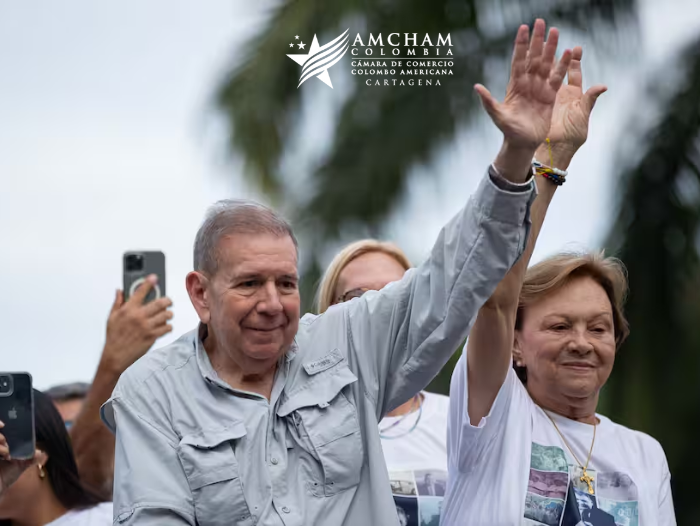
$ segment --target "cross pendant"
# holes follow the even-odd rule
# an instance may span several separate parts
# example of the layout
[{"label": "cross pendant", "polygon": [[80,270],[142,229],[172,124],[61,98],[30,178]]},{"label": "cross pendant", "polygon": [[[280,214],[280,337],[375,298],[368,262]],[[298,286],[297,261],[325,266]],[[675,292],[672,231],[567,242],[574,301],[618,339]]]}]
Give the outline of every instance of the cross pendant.
[{"label": "cross pendant", "polygon": [[588,486],[588,493],[592,495],[594,492],[592,484],[591,484],[595,479],[589,475],[586,471],[586,468],[583,468],[583,474],[580,478],[580,481],[584,483]]}]

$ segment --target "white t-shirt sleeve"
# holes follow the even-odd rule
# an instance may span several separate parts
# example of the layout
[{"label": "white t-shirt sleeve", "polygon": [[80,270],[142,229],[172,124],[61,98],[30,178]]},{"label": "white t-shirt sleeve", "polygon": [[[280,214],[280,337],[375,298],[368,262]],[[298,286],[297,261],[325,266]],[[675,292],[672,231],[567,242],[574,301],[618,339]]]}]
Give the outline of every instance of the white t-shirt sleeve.
[{"label": "white t-shirt sleeve", "polygon": [[495,436],[503,432],[508,412],[511,406],[513,395],[519,381],[514,370],[510,369],[487,416],[475,425],[470,420],[468,414],[468,393],[466,347],[465,343],[465,348],[453,372],[450,389],[450,413],[448,423],[448,434],[447,438],[448,458],[450,465],[463,472],[469,471],[470,467],[477,463],[492,443]]},{"label": "white t-shirt sleeve", "polygon": [[657,443],[663,463],[662,468],[663,475],[659,490],[659,526],[676,526],[675,509],[674,511],[670,480],[670,473],[665,455],[661,446]]}]

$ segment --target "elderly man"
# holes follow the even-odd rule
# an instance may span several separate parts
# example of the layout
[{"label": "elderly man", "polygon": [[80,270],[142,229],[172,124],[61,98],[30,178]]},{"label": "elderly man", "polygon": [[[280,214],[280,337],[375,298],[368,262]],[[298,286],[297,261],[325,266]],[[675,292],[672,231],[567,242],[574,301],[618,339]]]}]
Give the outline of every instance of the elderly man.
[{"label": "elderly man", "polygon": [[504,146],[470,202],[441,232],[428,260],[398,282],[331,309],[320,316],[307,315],[299,322],[300,299],[297,284],[297,244],[289,225],[269,209],[249,202],[223,201],[212,207],[195,239],[194,270],[186,278],[187,291],[202,323],[168,347],[147,354],[123,374],[111,398],[103,407],[103,418],[116,433],[114,505],[116,524],[160,525],[164,524],[305,526],[316,525],[390,525],[398,522],[376,424],[384,414],[417,394],[437,373],[466,336],[478,310],[522,252],[528,235],[530,205],[535,195],[530,175],[532,154],[547,136],[555,97],[565,75],[572,54],[567,50],[555,67],[553,45],[543,52],[544,28],[529,43],[527,27],[521,29],[516,40],[511,81],[504,103],[498,103],[482,85],[476,88],[488,113],[504,134]]}]

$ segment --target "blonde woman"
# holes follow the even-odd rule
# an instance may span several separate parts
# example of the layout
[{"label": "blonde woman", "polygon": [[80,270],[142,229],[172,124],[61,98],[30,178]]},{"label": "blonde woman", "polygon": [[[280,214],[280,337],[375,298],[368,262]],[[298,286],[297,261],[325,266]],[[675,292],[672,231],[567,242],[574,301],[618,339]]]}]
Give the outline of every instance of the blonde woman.
[{"label": "blonde woman", "polygon": [[[433,516],[439,514],[439,504],[445,494],[447,471],[446,429],[449,407],[449,398],[438,394],[422,391],[406,403],[389,412],[379,424],[379,429],[383,451],[389,472],[392,490],[397,506],[404,514],[403,519],[417,525],[419,500],[422,511],[434,510]],[[380,290],[390,283],[401,279],[411,265],[406,255],[395,244],[366,238],[348,245],[337,254],[327,269],[318,290],[317,305],[320,314],[333,305],[346,302],[370,292]]]}]

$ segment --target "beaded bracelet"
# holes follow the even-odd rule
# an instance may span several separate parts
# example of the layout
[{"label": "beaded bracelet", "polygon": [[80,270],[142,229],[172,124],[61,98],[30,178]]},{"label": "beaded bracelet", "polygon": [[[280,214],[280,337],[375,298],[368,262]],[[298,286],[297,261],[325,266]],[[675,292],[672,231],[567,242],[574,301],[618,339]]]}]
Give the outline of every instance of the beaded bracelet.
[{"label": "beaded bracelet", "polygon": [[551,148],[550,138],[546,138],[546,142],[548,146],[551,166],[547,166],[539,162],[534,157],[532,163],[535,170],[535,173],[540,175],[551,181],[559,186],[563,185],[569,172],[553,167],[554,163]]}]

